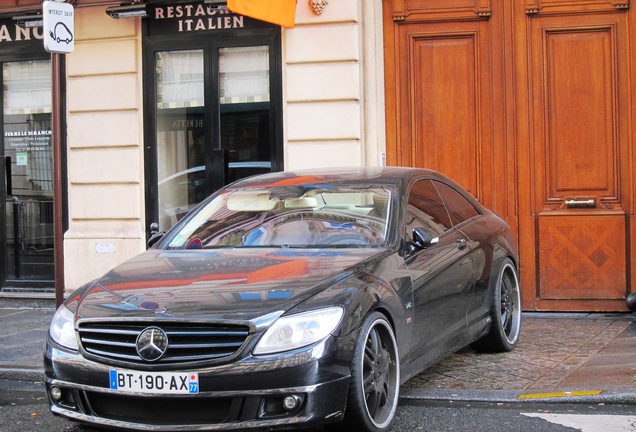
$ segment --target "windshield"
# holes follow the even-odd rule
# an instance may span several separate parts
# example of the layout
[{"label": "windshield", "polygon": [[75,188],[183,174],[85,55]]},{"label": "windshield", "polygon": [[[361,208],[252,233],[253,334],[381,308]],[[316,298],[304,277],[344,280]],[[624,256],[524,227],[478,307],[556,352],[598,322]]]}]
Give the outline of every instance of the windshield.
[{"label": "windshield", "polygon": [[308,248],[375,247],[384,246],[387,235],[387,220],[390,208],[390,190],[381,187],[357,186],[342,187],[333,185],[304,186],[285,186],[227,190],[202,206],[171,233],[168,245],[168,249],[199,249],[231,247],[285,247]]}]

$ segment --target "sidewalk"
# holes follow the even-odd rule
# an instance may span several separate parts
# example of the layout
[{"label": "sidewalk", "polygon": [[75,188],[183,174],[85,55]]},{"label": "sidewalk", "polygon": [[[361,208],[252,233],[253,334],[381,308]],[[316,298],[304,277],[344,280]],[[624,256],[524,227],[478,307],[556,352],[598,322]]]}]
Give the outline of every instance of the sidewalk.
[{"label": "sidewalk", "polygon": [[636,314],[536,313],[524,313],[519,345],[513,352],[501,354],[482,354],[466,348],[456,353],[408,381],[402,388],[401,397],[410,398],[456,400],[480,400],[504,402],[558,400],[563,402],[610,403],[623,403],[636,404]]},{"label": "sidewalk", "polygon": [[[555,400],[566,402],[605,403],[623,403],[636,404],[636,314],[602,314],[524,313],[520,343],[514,352],[502,354],[480,354],[469,348],[463,349],[405,383],[401,391],[401,398],[456,400],[478,400],[505,402]],[[53,308],[26,308],[0,307],[0,379],[15,379],[29,381],[43,381],[42,351],[49,324],[54,312]]]}]

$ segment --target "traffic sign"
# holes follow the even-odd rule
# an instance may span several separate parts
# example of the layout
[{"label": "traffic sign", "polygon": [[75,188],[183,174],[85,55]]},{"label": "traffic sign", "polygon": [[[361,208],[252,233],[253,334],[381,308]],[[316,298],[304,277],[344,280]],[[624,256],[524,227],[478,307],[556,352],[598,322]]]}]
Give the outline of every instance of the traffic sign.
[{"label": "traffic sign", "polygon": [[53,1],[43,1],[43,11],[44,47],[48,52],[55,53],[71,53],[74,49],[74,9],[72,4]]}]

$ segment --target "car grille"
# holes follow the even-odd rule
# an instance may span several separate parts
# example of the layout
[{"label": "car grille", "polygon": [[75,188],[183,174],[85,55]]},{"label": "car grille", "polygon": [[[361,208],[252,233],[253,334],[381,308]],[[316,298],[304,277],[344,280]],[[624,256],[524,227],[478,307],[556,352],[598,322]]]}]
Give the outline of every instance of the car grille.
[{"label": "car grille", "polygon": [[231,356],[238,351],[247,338],[249,329],[245,326],[192,324],[188,323],[160,323],[154,322],[136,323],[80,323],[79,328],[80,343],[85,352],[91,355],[106,359],[142,364],[149,363],[137,354],[136,343],[139,334],[148,327],[159,327],[167,334],[168,344],[166,352],[161,358],[153,363],[163,364],[218,360]]},{"label": "car grille", "polygon": [[140,423],[145,423],[151,425],[173,425],[180,424],[185,421],[189,424],[210,424],[221,423],[227,418],[232,402],[231,398],[217,398],[197,397],[193,398],[165,397],[144,397],[124,396],[90,392],[84,392],[90,410],[97,416],[108,419]]}]

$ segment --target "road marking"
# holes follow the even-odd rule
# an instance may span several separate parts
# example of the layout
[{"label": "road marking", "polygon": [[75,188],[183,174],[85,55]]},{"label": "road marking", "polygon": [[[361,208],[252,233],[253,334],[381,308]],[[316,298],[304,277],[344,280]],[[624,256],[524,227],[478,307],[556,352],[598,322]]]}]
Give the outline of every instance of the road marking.
[{"label": "road marking", "polygon": [[523,394],[517,397],[519,400],[530,399],[559,398],[557,397],[570,397],[591,396],[600,394],[603,392],[600,390],[591,390],[589,391],[573,391],[559,392],[543,393]]},{"label": "road marking", "polygon": [[636,416],[620,415],[596,415],[574,414],[558,414],[536,413],[520,413],[528,417],[535,417],[543,419],[551,423],[574,428],[582,432],[596,432],[601,431],[624,432],[632,432],[636,431]]}]

